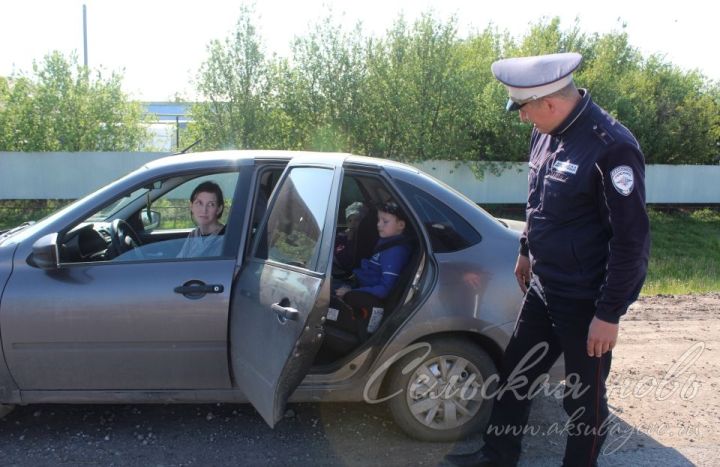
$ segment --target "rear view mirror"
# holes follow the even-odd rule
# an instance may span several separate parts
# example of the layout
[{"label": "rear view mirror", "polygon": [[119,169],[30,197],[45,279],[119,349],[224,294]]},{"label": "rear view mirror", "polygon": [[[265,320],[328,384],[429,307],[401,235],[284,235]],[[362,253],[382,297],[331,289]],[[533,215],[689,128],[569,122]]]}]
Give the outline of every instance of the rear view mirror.
[{"label": "rear view mirror", "polygon": [[34,243],[32,248],[33,252],[29,259],[30,264],[45,270],[56,270],[60,268],[59,259],[59,255],[57,243],[57,233],[52,233],[44,236],[39,239]]},{"label": "rear view mirror", "polygon": [[160,223],[161,219],[161,214],[156,211],[147,211],[143,210],[140,214],[141,221],[145,230],[148,231],[152,230],[158,227]]},{"label": "rear view mirror", "polygon": [[157,190],[163,187],[163,181],[161,180],[157,180],[150,184],[143,187],[149,191],[152,190]]}]

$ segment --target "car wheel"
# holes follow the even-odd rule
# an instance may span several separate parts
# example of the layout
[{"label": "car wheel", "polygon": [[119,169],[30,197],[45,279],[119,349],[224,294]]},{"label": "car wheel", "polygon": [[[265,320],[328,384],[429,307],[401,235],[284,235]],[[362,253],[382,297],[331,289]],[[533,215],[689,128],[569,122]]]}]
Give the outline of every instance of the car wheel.
[{"label": "car wheel", "polygon": [[6,416],[12,412],[15,409],[15,405],[9,404],[0,404],[0,419],[4,418]]},{"label": "car wheel", "polygon": [[[497,369],[488,354],[472,341],[460,338],[431,340],[429,348],[406,355],[395,364],[388,375],[387,394],[396,394],[387,401],[397,425],[411,437],[425,441],[449,441],[462,438],[484,427],[489,418],[492,401],[484,398],[482,394],[493,394],[498,383],[495,378],[486,383],[489,377],[497,373]],[[483,384],[488,386],[482,391]]]}]

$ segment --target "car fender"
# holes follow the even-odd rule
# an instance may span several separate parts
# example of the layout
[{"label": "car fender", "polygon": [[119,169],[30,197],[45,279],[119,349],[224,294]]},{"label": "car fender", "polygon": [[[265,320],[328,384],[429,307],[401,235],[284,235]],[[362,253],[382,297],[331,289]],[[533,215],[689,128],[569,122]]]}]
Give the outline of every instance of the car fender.
[{"label": "car fender", "polygon": [[[0,336],[0,403],[20,403],[20,395],[19,390],[12,377],[5,361],[4,354],[4,345],[1,333]],[[0,246],[0,324],[2,321],[2,297],[9,278],[12,272],[14,255],[18,245],[17,242]],[[0,325],[0,332],[2,327]]]}]

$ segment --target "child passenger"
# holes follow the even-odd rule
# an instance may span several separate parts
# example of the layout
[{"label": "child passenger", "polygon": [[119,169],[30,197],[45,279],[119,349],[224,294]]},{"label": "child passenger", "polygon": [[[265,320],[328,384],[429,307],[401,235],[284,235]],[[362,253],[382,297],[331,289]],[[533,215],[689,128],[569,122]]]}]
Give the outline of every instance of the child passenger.
[{"label": "child passenger", "polygon": [[379,299],[384,299],[389,295],[397,281],[399,275],[407,263],[411,252],[411,247],[403,233],[406,226],[406,216],[396,202],[387,202],[378,207],[378,222],[377,226],[379,238],[372,256],[361,260],[360,267],[353,270],[354,286],[345,284],[338,288],[335,293],[338,297],[342,298],[349,292],[363,292],[368,293]]}]

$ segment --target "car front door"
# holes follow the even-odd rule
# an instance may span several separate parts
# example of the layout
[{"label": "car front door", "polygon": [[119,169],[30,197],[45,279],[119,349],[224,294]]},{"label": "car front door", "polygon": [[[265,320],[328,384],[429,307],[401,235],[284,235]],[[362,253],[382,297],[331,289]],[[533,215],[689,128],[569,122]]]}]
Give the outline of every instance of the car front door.
[{"label": "car front door", "polygon": [[[231,285],[237,260],[234,250],[226,247],[221,254],[190,258],[162,257],[146,253],[144,257],[124,260],[122,256],[102,260],[67,262],[55,270],[43,270],[25,261],[33,250],[22,244],[15,257],[14,268],[3,296],[0,326],[4,355],[13,377],[22,391],[63,390],[214,389],[231,387],[227,354],[227,327]],[[187,194],[204,178],[218,180],[224,187],[227,206],[232,198],[236,184],[242,188],[250,178],[243,172],[214,174],[187,181],[178,202],[182,207],[177,216],[190,223]],[[244,214],[239,206],[234,206],[232,215],[221,219],[226,225],[225,243],[230,242],[230,236],[239,236]],[[60,251],[70,245],[59,244]]]},{"label": "car front door", "polygon": [[271,427],[282,417],[287,399],[305,376],[323,340],[323,326],[330,296],[330,275],[339,188],[342,173],[341,158],[333,156],[326,156],[316,160],[306,159],[293,161],[288,167],[274,192],[274,198],[254,242],[253,248],[234,287],[230,316],[230,339],[231,359],[234,381]]}]

